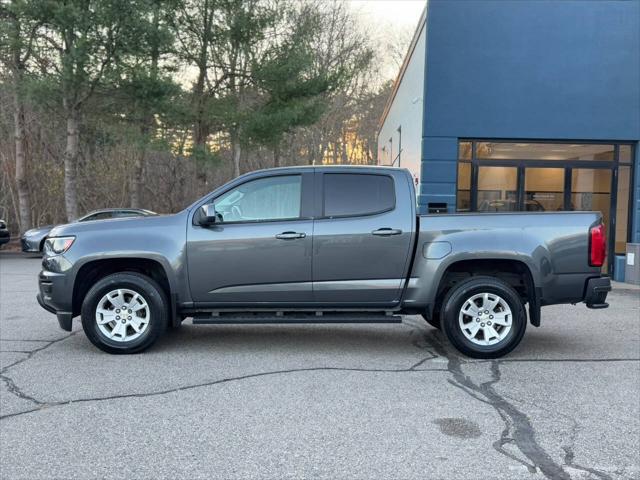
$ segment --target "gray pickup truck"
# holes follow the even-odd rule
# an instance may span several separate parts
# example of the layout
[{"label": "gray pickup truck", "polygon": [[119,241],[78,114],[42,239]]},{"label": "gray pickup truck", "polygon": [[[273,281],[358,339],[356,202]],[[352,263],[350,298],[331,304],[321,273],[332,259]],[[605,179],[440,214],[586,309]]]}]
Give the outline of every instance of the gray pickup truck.
[{"label": "gray pickup truck", "polygon": [[82,222],[56,227],[47,238],[39,281],[39,304],[57,316],[61,328],[71,331],[73,318],[80,314],[85,334],[99,348],[110,353],[135,353],[150,347],[162,333],[191,317],[196,324],[245,323],[400,322],[403,314],[421,314],[429,324],[442,330],[453,345],[467,356],[493,359],[509,352],[522,340],[528,322],[539,327],[541,305],[584,302],[588,308],[604,308],[611,281],[601,274],[606,248],[600,213],[588,212],[448,214],[418,215],[412,177],[407,170],[382,167],[322,167],[281,168],[252,172],[227,183],[175,215]]}]

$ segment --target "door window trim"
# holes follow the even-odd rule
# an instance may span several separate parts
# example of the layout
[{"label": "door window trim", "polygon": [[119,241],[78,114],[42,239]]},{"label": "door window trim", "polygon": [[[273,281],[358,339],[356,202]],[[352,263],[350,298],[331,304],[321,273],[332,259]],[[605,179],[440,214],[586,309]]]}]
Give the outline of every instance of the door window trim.
[{"label": "door window trim", "polygon": [[[320,180],[316,182],[316,199],[317,197],[316,211],[318,214],[315,219],[320,220],[350,218],[370,217],[387,213],[394,211],[397,205],[397,199],[394,176],[384,173],[329,172],[316,172],[316,176],[321,176]],[[393,205],[389,208],[372,212],[360,214],[352,214],[327,216],[324,211],[325,205],[325,191],[324,189],[325,175],[361,175],[388,177],[392,181],[393,199]]]}]

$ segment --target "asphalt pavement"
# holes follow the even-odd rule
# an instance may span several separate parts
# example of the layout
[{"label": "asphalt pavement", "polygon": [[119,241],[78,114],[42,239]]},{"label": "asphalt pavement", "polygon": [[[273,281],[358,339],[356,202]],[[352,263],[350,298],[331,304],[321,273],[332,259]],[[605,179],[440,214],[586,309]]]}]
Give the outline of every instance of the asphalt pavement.
[{"label": "asphalt pavement", "polygon": [[440,333],[418,317],[406,317],[401,325],[194,326],[190,321],[141,355],[111,356],[92,347],[75,319],[73,333],[61,331],[54,316],[41,309],[35,299],[40,259],[0,251],[0,479],[56,478],[189,479],[307,478],[338,479],[640,479],[640,289],[618,285],[609,297],[609,310],[588,310],[584,305],[544,307],[541,328],[529,327],[521,345],[511,355],[496,361],[471,360],[457,354]]}]

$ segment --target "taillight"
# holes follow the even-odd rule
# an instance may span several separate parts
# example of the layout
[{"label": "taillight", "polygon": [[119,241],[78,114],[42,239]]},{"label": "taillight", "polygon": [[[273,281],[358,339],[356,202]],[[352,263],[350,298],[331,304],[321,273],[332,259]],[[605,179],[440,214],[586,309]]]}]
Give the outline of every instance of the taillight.
[{"label": "taillight", "polygon": [[591,227],[590,231],[589,252],[589,265],[595,267],[601,267],[604,263],[606,255],[606,240],[604,227],[603,223],[595,226]]}]

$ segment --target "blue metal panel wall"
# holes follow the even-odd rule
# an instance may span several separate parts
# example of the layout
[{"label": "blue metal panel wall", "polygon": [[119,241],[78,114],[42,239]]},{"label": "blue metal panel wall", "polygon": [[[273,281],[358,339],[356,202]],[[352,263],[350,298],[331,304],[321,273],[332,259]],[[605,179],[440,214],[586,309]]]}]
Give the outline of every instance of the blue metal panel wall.
[{"label": "blue metal panel wall", "polygon": [[[474,138],[602,140],[640,140],[640,1],[590,0],[561,1],[553,0],[478,0],[464,1],[428,0],[426,63],[421,187],[418,201],[421,211],[425,211],[428,202],[447,202],[451,211],[455,208],[455,188],[457,139],[461,137]],[[640,236],[639,218],[634,225],[635,237]]]}]

